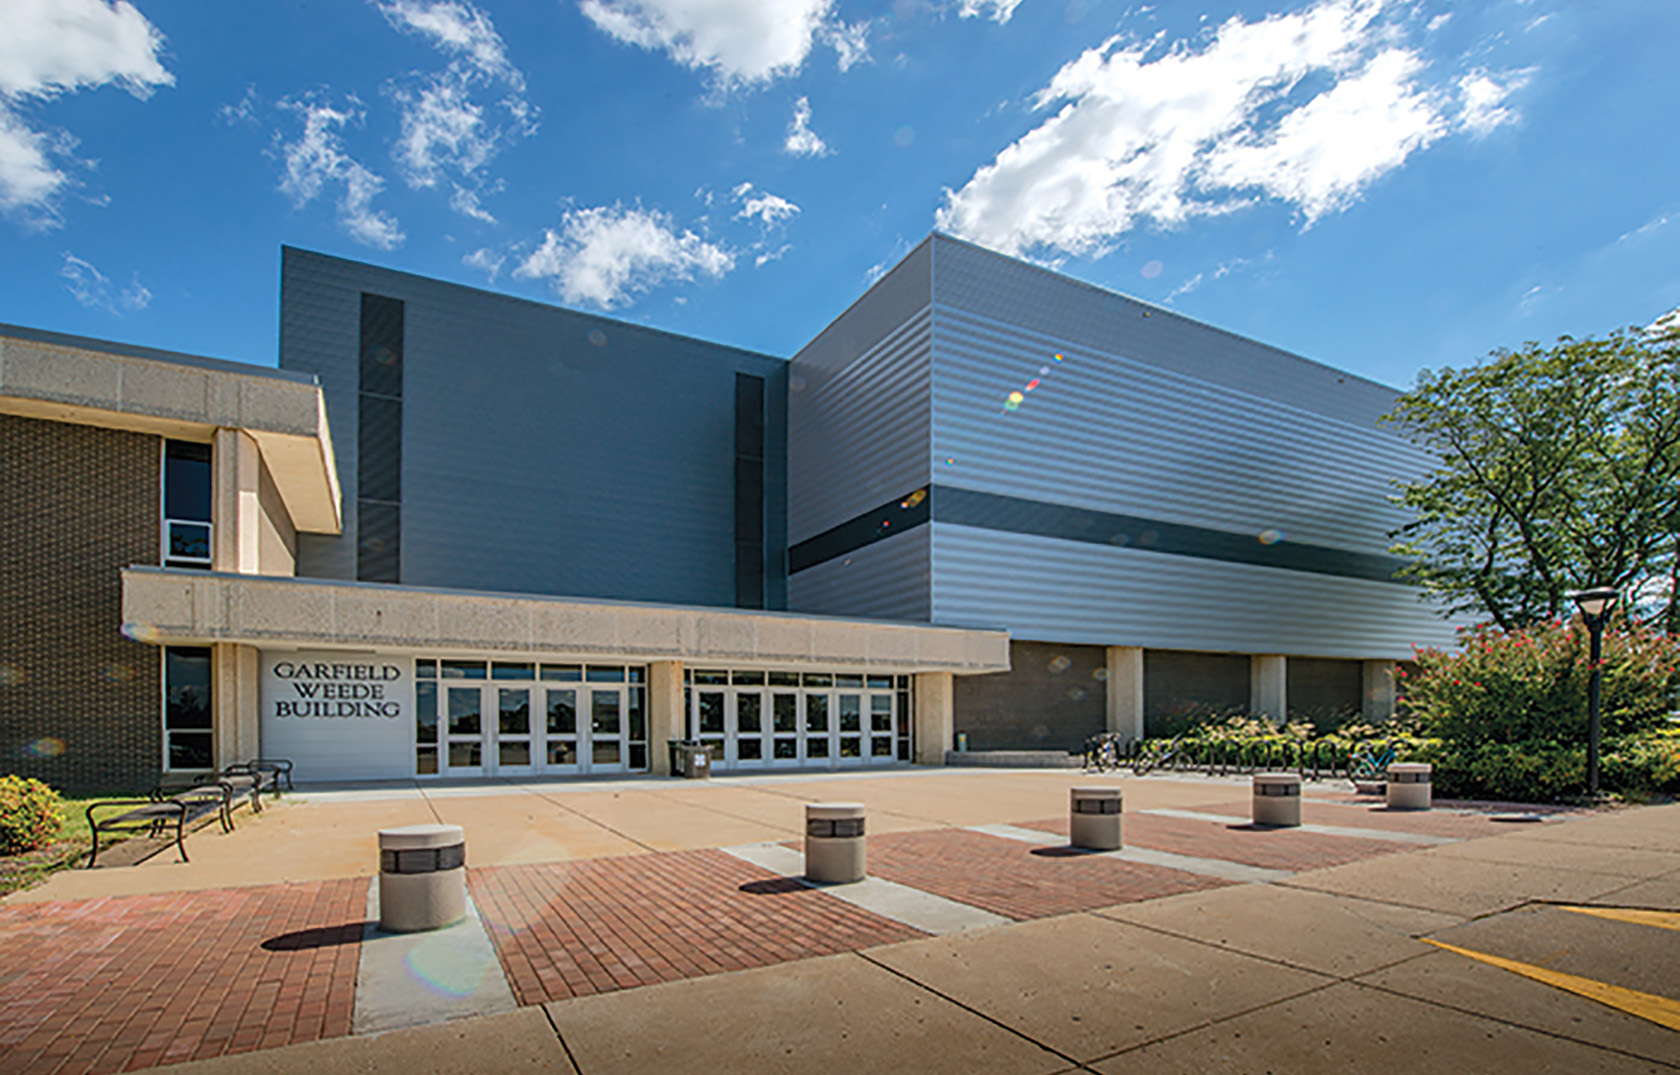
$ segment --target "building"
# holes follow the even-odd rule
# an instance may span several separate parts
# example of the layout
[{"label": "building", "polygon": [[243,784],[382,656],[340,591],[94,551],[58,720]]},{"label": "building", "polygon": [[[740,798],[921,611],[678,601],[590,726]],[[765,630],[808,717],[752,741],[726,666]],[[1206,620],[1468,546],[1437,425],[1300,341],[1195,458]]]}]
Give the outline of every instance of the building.
[{"label": "building", "polygon": [[279,368],[252,367],[0,325],[0,726],[11,768],[68,787],[144,786],[162,769],[198,769],[259,755],[292,757],[305,780],[668,772],[667,739],[696,737],[730,770],[939,763],[959,740],[976,749],[1068,749],[1104,727],[1140,734],[1150,720],[1202,706],[1282,713],[1391,707],[1393,662],[1449,637],[1447,626],[1391,575],[1387,482],[1428,462],[1374,424],[1392,390],[935,234],[790,361],[305,251],[283,251]]}]

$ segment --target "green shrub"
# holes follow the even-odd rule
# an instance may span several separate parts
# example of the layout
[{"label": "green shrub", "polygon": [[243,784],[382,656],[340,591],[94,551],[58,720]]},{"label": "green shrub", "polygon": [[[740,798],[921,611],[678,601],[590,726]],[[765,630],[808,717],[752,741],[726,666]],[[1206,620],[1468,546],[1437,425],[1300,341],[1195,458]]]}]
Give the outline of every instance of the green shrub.
[{"label": "green shrub", "polygon": [[[1489,743],[1529,746],[1536,743],[1585,745],[1590,669],[1588,631],[1578,623],[1544,623],[1518,632],[1483,626],[1462,632],[1458,651],[1419,650],[1415,670],[1403,678],[1403,714],[1423,736],[1443,739],[1460,749],[1474,751]],[[1680,642],[1642,627],[1618,624],[1604,636],[1601,717],[1604,738],[1609,739],[1656,730],[1671,709],[1670,690],[1680,666]]]},{"label": "green shrub", "polygon": [[9,775],[0,778],[0,855],[11,855],[38,849],[51,843],[60,830],[59,796],[52,788],[36,779]]}]

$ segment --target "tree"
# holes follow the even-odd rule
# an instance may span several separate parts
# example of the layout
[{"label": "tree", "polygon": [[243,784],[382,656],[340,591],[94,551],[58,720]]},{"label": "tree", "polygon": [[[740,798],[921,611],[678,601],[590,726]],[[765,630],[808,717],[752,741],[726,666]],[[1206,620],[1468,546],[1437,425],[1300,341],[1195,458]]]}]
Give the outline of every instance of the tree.
[{"label": "tree", "polygon": [[1675,582],[1680,570],[1680,332],[1657,326],[1580,340],[1565,336],[1549,348],[1532,341],[1515,350],[1500,349],[1466,370],[1425,371],[1384,420],[1434,456],[1438,466],[1415,481],[1400,483],[1395,501],[1413,512],[1414,519],[1394,532],[1395,552],[1410,561],[1402,573],[1442,599],[1452,612],[1473,612],[1509,630],[1560,616],[1569,590],[1614,585],[1647,616],[1660,617],[1669,634],[1680,633],[1680,608]]}]

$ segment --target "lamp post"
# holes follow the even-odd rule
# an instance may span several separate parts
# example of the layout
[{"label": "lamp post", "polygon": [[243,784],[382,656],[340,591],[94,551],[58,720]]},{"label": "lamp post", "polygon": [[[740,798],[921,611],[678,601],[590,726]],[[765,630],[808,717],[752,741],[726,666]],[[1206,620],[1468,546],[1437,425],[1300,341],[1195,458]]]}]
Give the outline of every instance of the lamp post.
[{"label": "lamp post", "polygon": [[1618,598],[1616,589],[1601,587],[1567,594],[1575,603],[1590,632],[1589,730],[1588,753],[1588,795],[1595,797],[1599,794],[1599,752],[1600,742],[1601,648],[1603,628]]}]

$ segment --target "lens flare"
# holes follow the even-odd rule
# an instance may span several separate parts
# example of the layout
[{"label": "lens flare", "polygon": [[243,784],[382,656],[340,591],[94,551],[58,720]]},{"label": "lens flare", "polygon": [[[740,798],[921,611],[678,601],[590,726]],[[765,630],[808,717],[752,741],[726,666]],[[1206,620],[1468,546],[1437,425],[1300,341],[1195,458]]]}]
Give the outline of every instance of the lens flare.
[{"label": "lens flare", "polygon": [[55,737],[43,737],[26,744],[23,751],[26,756],[37,758],[50,758],[62,755],[66,749],[66,745],[63,740]]},{"label": "lens flare", "polygon": [[1025,387],[1025,392],[1031,392],[1038,388],[1041,383],[1039,379],[1035,378],[1028,383]]},{"label": "lens flare", "polygon": [[604,332],[599,329],[592,329],[588,334],[588,340],[590,344],[596,347],[601,347],[605,346],[607,342],[607,338]]},{"label": "lens flare", "polygon": [[946,457],[944,461],[946,466],[950,467],[956,465],[956,461],[954,457]]},{"label": "lens flare", "polygon": [[134,679],[136,674],[133,668],[125,664],[112,663],[102,666],[99,672],[99,676],[104,682],[116,684],[129,682]]},{"label": "lens flare", "polygon": [[1099,682],[1105,682],[1109,677],[1109,673],[1107,668],[1098,668],[1093,670],[1091,674],[1093,679]]},{"label": "lens flare", "polygon": [[1065,673],[1073,664],[1072,660],[1064,655],[1059,655],[1049,661],[1047,666],[1049,671],[1053,674],[1058,675]]},{"label": "lens flare", "polygon": [[1285,540],[1285,535],[1281,530],[1269,528],[1260,532],[1257,536],[1258,541],[1262,544],[1268,546],[1277,544]]},{"label": "lens flare", "polygon": [[27,681],[27,671],[18,665],[7,663],[0,663],[0,686],[17,686]]},{"label": "lens flare", "polygon": [[1016,391],[1010,393],[1005,402],[1004,407],[1006,411],[1013,411],[1019,408],[1025,397],[1022,392]]},{"label": "lens flare", "polygon": [[914,507],[918,505],[926,498],[927,494],[926,489],[919,489],[900,502],[900,508],[906,510]]}]

